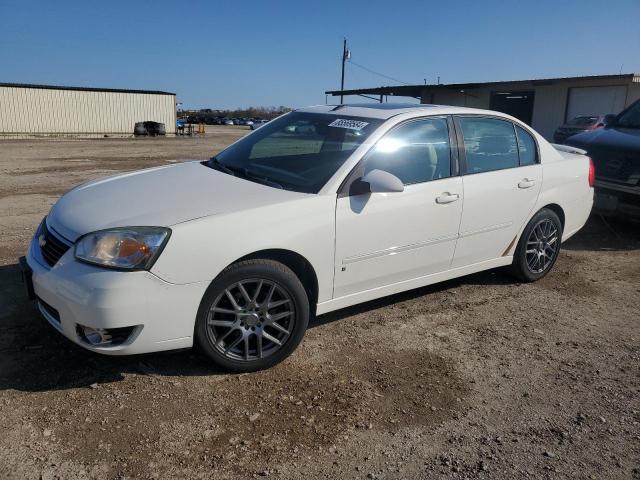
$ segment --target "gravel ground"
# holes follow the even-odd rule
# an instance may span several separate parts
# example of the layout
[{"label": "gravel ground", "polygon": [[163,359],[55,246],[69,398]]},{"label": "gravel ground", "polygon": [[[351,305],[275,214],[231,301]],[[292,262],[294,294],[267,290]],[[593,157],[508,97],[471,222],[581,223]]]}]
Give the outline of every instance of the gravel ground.
[{"label": "gravel ground", "polygon": [[211,127],[205,138],[68,140],[10,140],[0,142],[0,451],[0,476],[7,478],[180,478],[387,479],[474,478],[489,479],[546,478],[640,479],[640,226],[592,218],[582,231],[567,243],[552,273],[536,284],[519,284],[501,271],[490,271],[371,302],[316,318],[300,348],[285,362],[269,371],[242,375],[221,374],[190,351],[123,358],[102,357],[80,350],[49,327],[24,297],[15,259],[24,253],[33,230],[56,198],[77,183],[113,173],[188,159],[204,159],[246,132],[235,127]]}]

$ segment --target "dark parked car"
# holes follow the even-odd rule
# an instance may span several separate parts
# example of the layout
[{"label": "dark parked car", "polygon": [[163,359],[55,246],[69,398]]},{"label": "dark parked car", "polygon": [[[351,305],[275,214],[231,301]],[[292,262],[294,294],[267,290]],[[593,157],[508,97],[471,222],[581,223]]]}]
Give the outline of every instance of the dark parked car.
[{"label": "dark parked car", "polygon": [[579,116],[572,119],[558,128],[555,132],[553,137],[555,143],[562,144],[570,136],[603,127],[616,116],[614,114],[591,115]]},{"label": "dark parked car", "polygon": [[151,121],[147,121],[145,122],[139,122],[135,124],[134,129],[134,136],[152,136],[165,135],[166,131],[165,128],[165,124]]},{"label": "dark parked car", "polygon": [[586,150],[594,162],[596,173],[595,186],[596,190],[595,207],[603,212],[640,218],[640,99],[609,121],[604,128],[599,129],[575,135],[567,139],[566,144]]}]

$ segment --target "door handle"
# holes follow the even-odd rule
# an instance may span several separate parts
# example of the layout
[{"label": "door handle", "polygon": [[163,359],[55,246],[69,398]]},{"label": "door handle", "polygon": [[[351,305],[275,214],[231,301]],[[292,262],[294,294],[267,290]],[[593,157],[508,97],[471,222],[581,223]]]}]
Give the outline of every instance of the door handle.
[{"label": "door handle", "polygon": [[518,183],[518,188],[523,189],[525,189],[533,187],[535,184],[535,180],[531,180],[527,178],[525,178]]},{"label": "door handle", "polygon": [[436,198],[436,203],[441,204],[446,204],[451,203],[456,201],[460,198],[458,194],[450,194],[449,192],[445,192]]}]

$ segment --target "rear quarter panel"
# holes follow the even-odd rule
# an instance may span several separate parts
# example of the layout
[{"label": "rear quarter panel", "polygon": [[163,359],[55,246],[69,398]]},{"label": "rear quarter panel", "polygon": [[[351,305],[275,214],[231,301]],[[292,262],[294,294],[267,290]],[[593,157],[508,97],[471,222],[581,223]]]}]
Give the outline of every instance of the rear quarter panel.
[{"label": "rear quarter panel", "polygon": [[592,209],[594,190],[588,185],[589,160],[587,156],[568,153],[561,153],[545,141],[540,143],[540,150],[543,168],[543,185],[538,200],[536,211],[550,204],[555,204],[561,207],[565,216],[565,222],[562,241],[565,241],[578,231],[586,222]]}]

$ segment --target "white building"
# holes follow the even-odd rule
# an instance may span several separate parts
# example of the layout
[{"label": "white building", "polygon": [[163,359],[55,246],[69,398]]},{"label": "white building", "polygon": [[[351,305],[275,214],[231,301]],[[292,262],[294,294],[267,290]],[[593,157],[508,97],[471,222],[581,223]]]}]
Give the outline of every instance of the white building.
[{"label": "white building", "polygon": [[164,124],[167,136],[176,133],[176,102],[174,93],[154,91],[32,85],[0,83],[0,138],[12,138],[26,136],[132,136],[136,122],[152,121]]},{"label": "white building", "polygon": [[415,97],[422,103],[463,106],[501,111],[520,119],[531,126],[548,139],[551,139],[556,128],[570,119],[580,115],[587,115],[617,113],[640,98],[640,74],[627,74],[555,78],[529,80],[429,85],[406,85],[325,92],[334,96],[347,95],[358,95],[382,101],[384,97],[393,96]]}]

